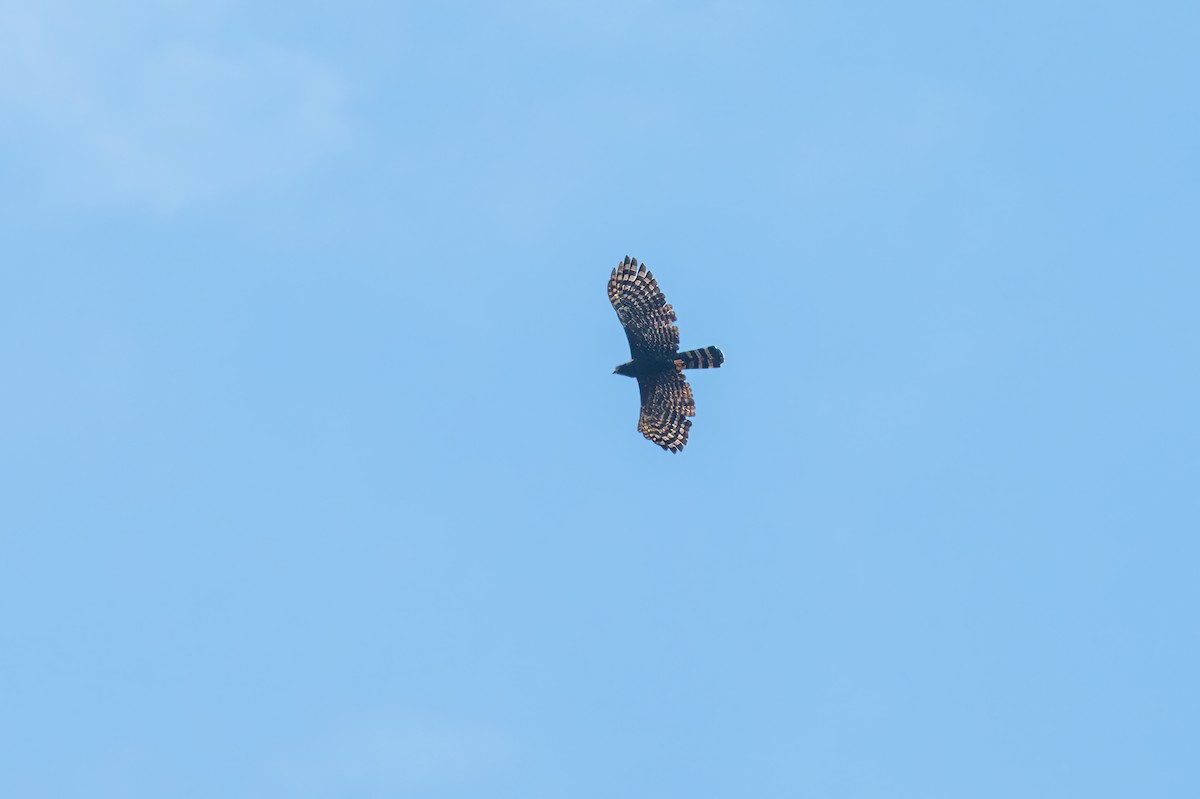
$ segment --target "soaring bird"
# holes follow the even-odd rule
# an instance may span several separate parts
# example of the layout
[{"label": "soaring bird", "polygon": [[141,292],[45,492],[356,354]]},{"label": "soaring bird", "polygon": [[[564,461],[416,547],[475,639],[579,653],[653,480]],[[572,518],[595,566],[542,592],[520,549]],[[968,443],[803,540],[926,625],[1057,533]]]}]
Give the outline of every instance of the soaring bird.
[{"label": "soaring bird", "polygon": [[631,360],[615,368],[613,373],[637,378],[641,400],[638,429],[647,439],[673,453],[681,451],[687,442],[695,407],[691,389],[682,373],[684,369],[718,368],[725,361],[721,350],[713,346],[678,353],[679,336],[674,309],[666,301],[651,272],[628,256],[612,271],[608,284],[609,297],[628,338],[631,352]]}]

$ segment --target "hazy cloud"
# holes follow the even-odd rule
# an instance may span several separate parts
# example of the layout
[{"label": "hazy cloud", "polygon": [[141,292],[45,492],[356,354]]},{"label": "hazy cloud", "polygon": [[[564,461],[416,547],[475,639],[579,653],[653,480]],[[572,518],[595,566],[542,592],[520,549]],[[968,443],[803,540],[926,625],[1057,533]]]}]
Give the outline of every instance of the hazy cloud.
[{"label": "hazy cloud", "polygon": [[374,719],[342,725],[272,760],[265,771],[265,795],[291,797],[372,796],[464,785],[494,774],[512,761],[515,747],[511,737],[498,729],[438,719]]},{"label": "hazy cloud", "polygon": [[164,210],[255,183],[297,173],[344,143],[348,133],[343,85],[334,71],[309,54],[283,45],[256,40],[229,43],[214,34],[213,12],[190,13],[175,4],[125,3],[105,10],[84,4],[51,2],[39,5],[0,4],[0,131],[10,138],[9,158],[57,199],[76,201],[133,201]]}]

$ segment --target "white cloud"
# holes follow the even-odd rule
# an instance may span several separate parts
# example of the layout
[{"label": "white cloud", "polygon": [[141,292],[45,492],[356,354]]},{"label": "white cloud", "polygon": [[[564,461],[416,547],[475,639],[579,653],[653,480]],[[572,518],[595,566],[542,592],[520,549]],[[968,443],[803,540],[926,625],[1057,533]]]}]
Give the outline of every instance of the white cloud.
[{"label": "white cloud", "polygon": [[172,4],[124,3],[101,10],[101,5],[49,2],[39,5],[0,4],[0,129],[12,140],[7,156],[56,198],[73,201],[134,202],[168,210],[232,190],[294,175],[344,144],[349,134],[343,85],[334,71],[305,52],[263,41],[235,42],[215,34],[213,21]]}]

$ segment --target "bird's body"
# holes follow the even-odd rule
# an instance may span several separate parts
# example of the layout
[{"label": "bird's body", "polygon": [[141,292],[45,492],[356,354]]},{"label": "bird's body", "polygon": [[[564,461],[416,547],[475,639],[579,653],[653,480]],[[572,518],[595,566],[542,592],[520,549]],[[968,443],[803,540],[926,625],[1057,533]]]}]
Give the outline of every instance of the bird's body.
[{"label": "bird's body", "polygon": [[614,369],[614,374],[637,378],[642,377],[648,377],[657,373],[675,369],[673,360],[644,358],[629,361],[620,365]]},{"label": "bird's body", "polygon": [[672,452],[680,452],[686,443],[695,407],[690,387],[682,373],[684,369],[720,367],[724,360],[723,354],[716,346],[678,353],[679,337],[675,313],[658,287],[653,275],[635,260],[627,257],[612,272],[608,286],[610,300],[625,330],[630,346],[632,359],[614,369],[614,373],[636,378],[639,384],[641,407],[638,428],[647,439]]}]

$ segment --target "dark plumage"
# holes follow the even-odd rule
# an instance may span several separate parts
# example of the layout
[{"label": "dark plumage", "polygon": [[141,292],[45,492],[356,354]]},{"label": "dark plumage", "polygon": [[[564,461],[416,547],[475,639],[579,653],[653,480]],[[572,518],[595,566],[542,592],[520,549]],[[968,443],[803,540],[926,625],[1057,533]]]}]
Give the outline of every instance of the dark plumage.
[{"label": "dark plumage", "polygon": [[679,452],[686,444],[695,409],[691,389],[682,373],[683,369],[720,367],[724,360],[723,354],[716,346],[678,353],[679,337],[675,313],[658,287],[653,275],[635,260],[627,257],[612,272],[608,285],[609,298],[627,335],[632,360],[617,367],[614,373],[637,378],[642,406],[637,428],[647,439],[672,452]]}]

